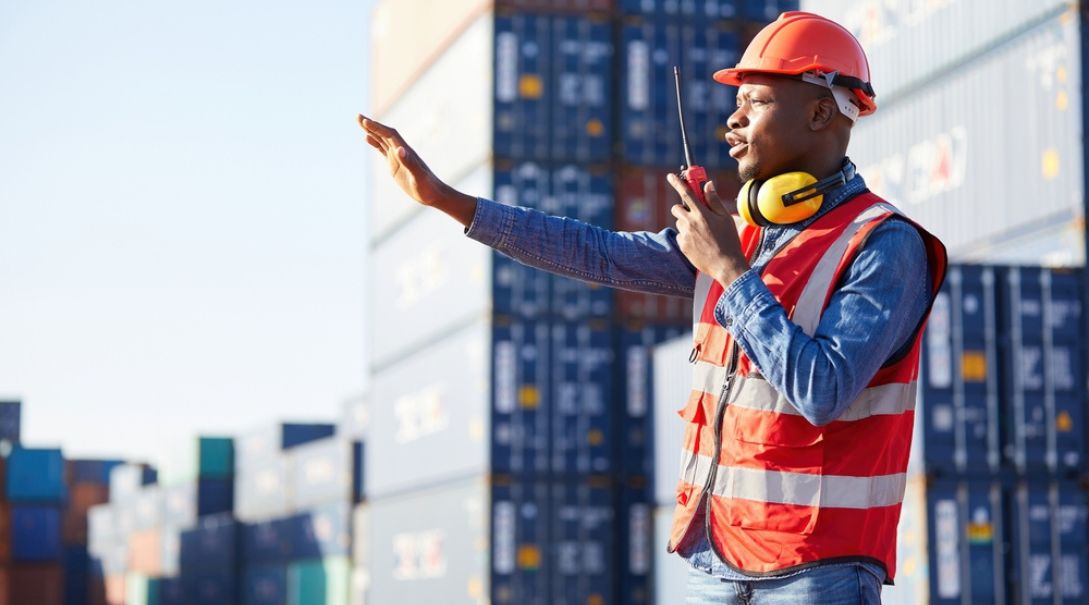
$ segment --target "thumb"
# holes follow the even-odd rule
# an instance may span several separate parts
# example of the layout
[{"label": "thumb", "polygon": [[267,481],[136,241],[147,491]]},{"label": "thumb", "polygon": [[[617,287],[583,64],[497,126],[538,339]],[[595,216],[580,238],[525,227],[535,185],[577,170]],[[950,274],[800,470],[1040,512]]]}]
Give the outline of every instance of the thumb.
[{"label": "thumb", "polygon": [[724,214],[725,208],[720,198],[717,193],[717,190],[713,181],[709,180],[704,184],[704,195],[712,212],[719,215]]}]

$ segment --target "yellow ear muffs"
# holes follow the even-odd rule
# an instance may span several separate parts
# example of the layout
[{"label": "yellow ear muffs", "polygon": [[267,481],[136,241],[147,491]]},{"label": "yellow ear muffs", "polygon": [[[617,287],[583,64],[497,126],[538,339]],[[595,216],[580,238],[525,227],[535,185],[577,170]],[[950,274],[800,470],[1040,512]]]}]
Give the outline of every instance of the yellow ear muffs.
[{"label": "yellow ear muffs", "polygon": [[741,188],[738,195],[738,208],[740,216],[751,225],[765,227],[772,224],[781,225],[790,224],[802,221],[816,214],[821,207],[825,186],[809,173],[803,172],[790,172],[773,177],[765,181],[749,180]]}]

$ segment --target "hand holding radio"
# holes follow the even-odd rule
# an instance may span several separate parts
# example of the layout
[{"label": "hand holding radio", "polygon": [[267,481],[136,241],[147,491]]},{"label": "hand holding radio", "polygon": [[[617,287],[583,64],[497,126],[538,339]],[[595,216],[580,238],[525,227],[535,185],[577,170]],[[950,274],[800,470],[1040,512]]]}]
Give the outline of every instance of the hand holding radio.
[{"label": "hand holding radio", "polygon": [[678,244],[682,252],[697,270],[714,278],[725,287],[748,269],[747,259],[743,253],[734,220],[718,195],[704,168],[692,163],[684,122],[679,69],[675,65],[674,70],[678,116],[686,165],[681,167],[680,176],[669,174],[667,179],[680,195],[681,203],[672,207],[671,213],[677,220]]},{"label": "hand holding radio", "polygon": [[713,182],[707,182],[702,192],[702,199],[695,196],[687,181],[676,175],[668,174],[667,179],[681,197],[682,204],[673,205],[671,212],[677,221],[677,242],[682,252],[693,266],[702,273],[709,275],[725,287],[750,268],[743,252],[733,216],[726,211],[723,203],[718,195]]},{"label": "hand holding radio", "polygon": [[471,223],[476,209],[476,199],[454,189],[438,178],[428,167],[419,156],[404,140],[396,130],[360,114],[356,120],[366,133],[366,139],[369,144],[385,156],[391,176],[404,193],[422,205],[436,208],[446,213],[466,227]]}]

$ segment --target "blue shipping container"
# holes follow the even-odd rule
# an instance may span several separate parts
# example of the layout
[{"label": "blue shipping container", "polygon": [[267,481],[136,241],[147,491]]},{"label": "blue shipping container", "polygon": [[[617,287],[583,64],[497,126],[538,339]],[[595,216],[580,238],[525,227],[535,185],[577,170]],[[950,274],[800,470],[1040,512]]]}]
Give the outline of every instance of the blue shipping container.
[{"label": "blue shipping container", "polygon": [[659,17],[694,17],[698,19],[712,20],[719,19],[732,19],[738,15],[738,6],[745,0],[620,0],[619,7],[624,14],[633,15],[638,14]]},{"label": "blue shipping container", "polygon": [[292,560],[310,559],[349,554],[351,547],[351,505],[345,501],[320,506],[290,517],[290,536],[291,546],[290,551]]},{"label": "blue shipping container", "polygon": [[[551,276],[547,273],[522,264],[498,252],[494,252],[492,267],[492,308],[495,313],[521,318],[531,319],[545,316],[548,312]],[[551,171],[544,165],[532,162],[522,162],[509,167],[496,167],[494,178],[494,193],[496,201],[513,206],[522,206],[537,209],[550,214],[562,214],[550,190]]]},{"label": "blue shipping container", "polygon": [[243,574],[242,585],[242,601],[244,605],[287,605],[287,565],[261,565],[261,566],[248,566]]},{"label": "blue shipping container", "polygon": [[556,323],[551,326],[551,341],[552,393],[547,406],[550,411],[552,432],[551,444],[552,472],[559,476],[570,476],[610,472],[612,468],[612,418],[613,350],[609,324],[594,322]]},{"label": "blue shipping container", "polygon": [[7,441],[14,444],[20,443],[21,423],[21,401],[0,401],[0,440]]},{"label": "blue shipping container", "polygon": [[219,514],[199,519],[195,527],[182,532],[180,538],[180,561],[182,572],[193,571],[204,571],[227,570],[232,573],[236,566],[238,543],[238,524],[230,514]]},{"label": "blue shipping container", "polygon": [[1081,272],[1051,270],[1035,267],[1010,267],[1001,272],[1001,297],[1004,371],[1007,393],[1007,459],[1022,473],[1045,470],[1063,473],[1075,473],[1085,467],[1085,395],[1086,379],[1080,334],[1081,316]]},{"label": "blue shipping container", "polygon": [[981,475],[997,471],[1001,463],[999,416],[1000,398],[994,268],[971,265],[954,265],[949,268],[945,282],[933,305],[922,352],[921,411],[917,421],[922,425],[917,438],[916,467],[921,447],[921,457],[927,471],[941,475],[968,474]]},{"label": "blue shipping container", "polygon": [[678,65],[681,69],[686,127],[693,161],[712,170],[732,167],[736,164],[728,154],[729,149],[723,138],[726,120],[736,107],[735,89],[713,82],[713,71],[736,64],[739,56],[737,33],[726,26],[698,21],[684,22],[655,19],[631,19],[622,24],[623,51],[621,77],[621,139],[624,159],[629,163],[652,166],[682,165],[684,156],[677,110],[673,68]]},{"label": "blue shipping container", "polygon": [[548,160],[551,97],[554,93],[550,82],[551,66],[551,17],[524,13],[498,14],[495,19],[495,56],[494,75],[495,85],[494,108],[495,115],[494,151],[497,156],[525,160]]},{"label": "blue shipping container", "polygon": [[291,539],[294,522],[291,517],[280,518],[244,524],[241,529],[241,557],[244,562],[251,565],[285,564],[291,557]]},{"label": "blue shipping container", "polygon": [[55,505],[15,505],[11,506],[11,556],[15,562],[34,562],[61,561],[63,557],[61,530],[62,509]]},{"label": "blue shipping container", "polygon": [[553,483],[551,498],[552,539],[550,545],[552,589],[551,603],[559,605],[582,605],[586,603],[614,603],[612,579],[614,545],[614,510],[611,485],[604,481],[562,481]]},{"label": "blue shipping container", "polygon": [[1013,490],[1010,509],[1013,569],[1010,579],[1012,601],[1025,604],[1085,603],[1089,594],[1089,553],[1084,546],[1088,530],[1089,499],[1083,487],[1074,481],[1047,481],[1028,479],[1019,482]]},{"label": "blue shipping container", "polygon": [[799,2],[788,0],[738,0],[744,3],[743,17],[747,19],[759,22],[771,22],[777,19],[780,14],[784,12],[799,10]]},{"label": "blue shipping container", "polygon": [[523,476],[547,475],[549,469],[550,439],[548,405],[551,395],[551,385],[549,371],[549,324],[544,322],[507,322],[497,319],[493,325],[492,416],[493,431],[491,464],[495,472],[508,472]]},{"label": "blue shipping container", "polygon": [[237,576],[233,569],[218,571],[211,569],[188,574],[184,569],[180,577],[181,591],[185,598],[186,605],[236,605],[238,601],[237,596]]},{"label": "blue shipping container", "polygon": [[17,502],[62,502],[67,496],[65,481],[65,466],[61,449],[34,449],[15,446],[6,460],[6,491],[8,499]]},{"label": "blue shipping container", "polygon": [[552,16],[552,36],[550,47],[552,52],[551,97],[554,104],[551,110],[550,159],[584,162],[608,161],[610,155],[612,108],[613,104],[612,83],[613,50],[612,29],[608,21],[584,16]]},{"label": "blue shipping container", "polygon": [[63,564],[64,574],[64,605],[83,605],[87,603],[88,589],[90,578],[90,560],[86,546],[81,545],[64,546]]},{"label": "blue shipping container", "polygon": [[[622,328],[618,335],[618,358],[615,363],[617,383],[622,391],[618,394],[622,403],[615,414],[618,418],[617,457],[621,477],[652,477],[654,473],[654,427],[653,400],[653,350],[656,345],[680,336],[686,331],[673,327]],[[661,426],[662,430],[677,430],[675,426]]]},{"label": "blue shipping container", "polygon": [[615,566],[619,573],[619,602],[629,605],[642,605],[651,603],[652,594],[650,584],[654,557],[666,545],[654,543],[654,507],[651,502],[652,496],[645,477],[618,486],[616,495],[617,511],[614,534],[616,539],[614,554]]},{"label": "blue shipping container", "polygon": [[108,485],[110,473],[113,468],[124,463],[122,460],[97,460],[84,459],[80,460],[68,460],[70,481],[72,483],[91,483],[95,484]]},{"label": "blue shipping container", "polygon": [[189,605],[185,597],[184,586],[180,577],[164,577],[159,580],[159,600],[158,605]]},{"label": "blue shipping container", "polygon": [[[607,229],[613,228],[614,188],[612,179],[607,171],[589,169],[573,164],[560,164],[553,167],[551,177],[551,195],[558,214]],[[571,278],[550,274],[551,288],[551,309],[554,316],[569,321],[611,317],[613,308],[613,289]]]},{"label": "blue shipping container", "polygon": [[1005,548],[1003,486],[999,481],[985,479],[957,481],[943,480],[931,482],[927,491],[927,511],[929,518],[927,531],[930,574],[930,602],[935,604],[996,603],[1005,593],[1006,567],[1004,557]]}]

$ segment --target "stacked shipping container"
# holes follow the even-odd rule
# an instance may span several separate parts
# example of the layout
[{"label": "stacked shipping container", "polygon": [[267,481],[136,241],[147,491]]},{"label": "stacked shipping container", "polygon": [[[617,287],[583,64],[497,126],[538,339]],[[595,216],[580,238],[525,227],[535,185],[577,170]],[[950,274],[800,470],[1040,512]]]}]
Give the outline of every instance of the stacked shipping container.
[{"label": "stacked shipping container", "polygon": [[[468,241],[444,215],[424,211],[394,188],[382,158],[374,158],[371,197],[372,378],[375,424],[387,429],[373,434],[367,472],[370,501],[359,513],[375,565],[369,576],[369,597],[381,603],[398,595],[439,595],[460,602],[648,602],[650,591],[652,412],[649,402],[650,347],[690,322],[690,301],[607,289],[528,268]],[[738,188],[720,131],[735,91],[712,83],[711,72],[736,61],[741,41],[753,23],[783,9],[777,2],[698,1],[662,2],[561,1],[433,3],[419,0],[379,2],[373,22],[375,77],[373,104],[377,118],[398,128],[437,173],[463,191],[608,228],[657,231],[669,225],[673,194],[663,176],[683,162],[671,66],[682,66],[687,122],[695,159],[711,171],[726,196]],[[414,15],[437,10],[450,30],[431,32],[432,48],[392,51],[420,27]],[[453,511],[410,514],[428,502]],[[467,549],[480,555],[452,562],[447,555]],[[381,553],[395,553],[393,570],[384,570]]]},{"label": "stacked shipping container", "polygon": [[[887,592],[897,602],[1087,602],[1088,562],[1069,545],[1085,538],[1086,493],[1078,481],[1085,471],[1085,377],[1081,311],[1084,274],[1036,268],[955,265],[932,313],[926,342],[912,482],[902,524],[900,584]],[[1066,2],[987,2],[971,0],[923,3],[815,1],[802,4],[846,24],[867,48],[879,103],[878,113],[859,122],[851,151],[869,185],[941,236],[955,260],[1079,266],[1085,263],[1083,113],[1083,16]],[[1015,130],[1002,127],[1012,119],[1020,122]]]}]

